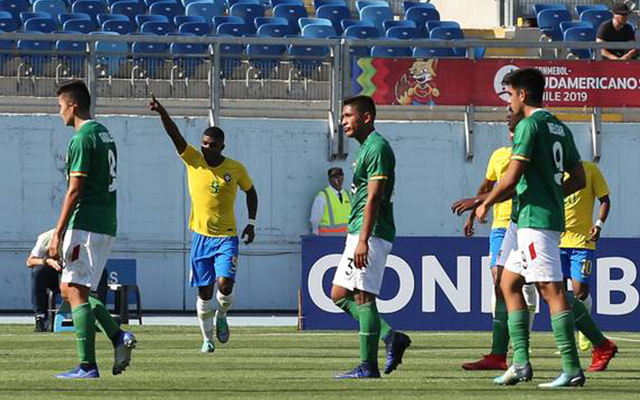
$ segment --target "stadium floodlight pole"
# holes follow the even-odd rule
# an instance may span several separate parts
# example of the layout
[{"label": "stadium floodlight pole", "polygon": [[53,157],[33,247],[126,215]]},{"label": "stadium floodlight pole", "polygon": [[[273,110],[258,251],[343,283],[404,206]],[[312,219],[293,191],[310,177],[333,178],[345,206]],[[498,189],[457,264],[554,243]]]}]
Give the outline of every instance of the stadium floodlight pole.
[{"label": "stadium floodlight pole", "polygon": [[210,86],[211,90],[210,97],[210,104],[209,117],[211,126],[219,126],[220,124],[221,91],[221,56],[220,58],[221,45],[220,41],[213,44],[213,54],[210,72]]},{"label": "stadium floodlight pole", "polygon": [[95,116],[97,98],[96,63],[96,42],[92,41],[88,41],[87,45],[88,47],[87,74],[87,87],[91,96],[90,111],[91,115]]}]

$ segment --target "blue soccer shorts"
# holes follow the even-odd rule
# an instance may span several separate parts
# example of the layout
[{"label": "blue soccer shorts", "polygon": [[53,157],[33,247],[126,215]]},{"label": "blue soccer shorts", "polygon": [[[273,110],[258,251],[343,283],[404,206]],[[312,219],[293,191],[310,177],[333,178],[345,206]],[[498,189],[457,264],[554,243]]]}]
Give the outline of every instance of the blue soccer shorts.
[{"label": "blue soccer shorts", "polygon": [[217,277],[224,277],[234,279],[236,274],[239,242],[237,237],[210,237],[193,232],[190,259],[191,266],[190,281],[190,285],[193,287],[209,286],[215,283]]},{"label": "blue soccer shorts", "polygon": [[490,268],[494,268],[496,265],[498,257],[507,229],[505,228],[496,228],[491,231],[490,236]]},{"label": "blue soccer shorts", "polygon": [[575,248],[560,248],[563,277],[566,279],[571,279],[584,284],[590,284],[592,273],[595,266],[595,257],[594,250]]}]

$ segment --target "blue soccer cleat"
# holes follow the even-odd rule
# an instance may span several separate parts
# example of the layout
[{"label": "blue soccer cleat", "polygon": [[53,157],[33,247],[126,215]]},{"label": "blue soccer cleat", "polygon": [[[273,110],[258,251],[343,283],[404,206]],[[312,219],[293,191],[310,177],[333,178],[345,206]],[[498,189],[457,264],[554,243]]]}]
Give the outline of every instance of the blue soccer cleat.
[{"label": "blue soccer cleat", "polygon": [[94,368],[86,371],[79,366],[66,373],[55,374],[55,378],[64,379],[92,379],[99,378],[100,376],[98,369]]},{"label": "blue soccer cleat", "polygon": [[216,337],[220,343],[226,343],[229,339],[230,335],[229,328],[227,321],[226,316],[219,316],[219,309],[216,313],[215,317],[216,325],[215,323],[216,333]]},{"label": "blue soccer cleat", "polygon": [[344,374],[335,376],[336,379],[365,379],[380,378],[380,373],[377,364],[365,363],[364,362],[352,370]]},{"label": "blue soccer cleat", "polygon": [[519,366],[515,364],[512,364],[503,375],[498,377],[494,379],[494,383],[498,385],[515,385],[521,382],[527,382],[532,380],[533,376],[533,371],[531,365],[527,362],[526,364]]},{"label": "blue soccer cleat", "polygon": [[543,388],[550,388],[573,387],[583,387],[587,379],[581,369],[577,374],[571,375],[563,371],[551,382],[543,384],[539,384],[538,387]]},{"label": "blue soccer cleat", "polygon": [[213,353],[215,350],[215,345],[213,341],[205,340],[202,345],[201,350],[202,353]]},{"label": "blue soccer cleat", "polygon": [[113,375],[121,374],[130,364],[132,350],[136,347],[137,340],[132,332],[125,331],[120,333],[120,336],[117,340],[114,349],[114,363],[112,371]]},{"label": "blue soccer cleat", "polygon": [[392,337],[390,341],[385,343],[386,351],[386,360],[384,372],[385,374],[389,374],[397,368],[402,362],[402,358],[405,351],[411,344],[411,340],[408,335],[400,332],[395,332]]}]

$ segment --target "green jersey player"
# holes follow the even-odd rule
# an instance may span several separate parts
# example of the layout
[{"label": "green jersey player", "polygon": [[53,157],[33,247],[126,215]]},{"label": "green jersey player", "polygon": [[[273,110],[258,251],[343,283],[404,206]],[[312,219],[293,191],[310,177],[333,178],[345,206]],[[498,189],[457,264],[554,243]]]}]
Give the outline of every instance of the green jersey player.
[{"label": "green jersey player", "polygon": [[374,122],[376,113],[375,104],[371,98],[365,95],[346,99],[343,103],[342,125],[347,136],[356,139],[361,145],[356,157],[351,191],[352,197],[352,207],[349,218],[348,233],[344,252],[335,273],[331,295],[333,302],[359,322],[360,330],[360,352],[361,364],[348,373],[336,377],[339,378],[380,378],[377,360],[378,340],[381,339],[385,342],[387,358],[384,373],[391,373],[401,363],[404,352],[411,342],[408,336],[400,332],[396,332],[379,316],[376,304],[376,298],[380,291],[386,261],[395,237],[395,228],[392,203],[395,180],[395,156],[387,140],[375,131]]}]

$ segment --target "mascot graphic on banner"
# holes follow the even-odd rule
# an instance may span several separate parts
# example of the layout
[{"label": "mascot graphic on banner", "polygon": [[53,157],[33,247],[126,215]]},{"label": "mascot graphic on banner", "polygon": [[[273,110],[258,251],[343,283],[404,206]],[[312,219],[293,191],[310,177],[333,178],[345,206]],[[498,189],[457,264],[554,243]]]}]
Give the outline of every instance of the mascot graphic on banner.
[{"label": "mascot graphic on banner", "polygon": [[398,104],[403,105],[435,105],[436,103],[434,99],[440,96],[440,91],[434,84],[433,80],[436,76],[437,60],[430,59],[428,60],[416,60],[406,73],[400,79],[395,86],[395,94]]}]

